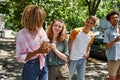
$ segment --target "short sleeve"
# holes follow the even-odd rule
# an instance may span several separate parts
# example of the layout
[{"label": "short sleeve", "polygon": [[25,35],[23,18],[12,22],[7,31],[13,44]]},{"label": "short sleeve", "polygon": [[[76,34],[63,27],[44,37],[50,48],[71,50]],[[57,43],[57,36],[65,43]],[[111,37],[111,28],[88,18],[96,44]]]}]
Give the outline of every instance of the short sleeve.
[{"label": "short sleeve", "polygon": [[92,35],[91,38],[91,40],[89,44],[91,44],[89,45],[93,44],[94,40],[94,35]]},{"label": "short sleeve", "polygon": [[76,36],[80,30],[80,28],[75,28],[71,33],[69,37],[70,40],[74,40]]},{"label": "short sleeve", "polygon": [[104,38],[103,42],[105,43],[109,43],[109,30],[106,30],[104,33]]}]

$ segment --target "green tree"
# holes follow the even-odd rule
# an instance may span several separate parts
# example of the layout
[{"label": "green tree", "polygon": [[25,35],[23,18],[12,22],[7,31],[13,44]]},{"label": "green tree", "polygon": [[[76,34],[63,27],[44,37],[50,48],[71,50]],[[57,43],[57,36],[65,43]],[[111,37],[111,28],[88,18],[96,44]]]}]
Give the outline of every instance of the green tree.
[{"label": "green tree", "polygon": [[[106,17],[106,15],[109,11],[114,10],[120,11],[120,7],[119,9],[120,4],[120,0],[105,0],[100,3],[99,8],[98,8],[96,13],[99,18],[103,18],[105,15]],[[114,5],[113,6],[113,4],[114,4]]]},{"label": "green tree", "polygon": [[[56,0],[27,0],[23,1],[25,0],[20,1],[16,0],[12,1],[14,0],[7,0],[6,3],[7,8],[8,12],[5,14],[7,14],[6,17],[7,27],[11,28],[12,29],[17,31],[22,28],[20,22],[21,17],[23,9],[24,9],[26,5],[30,4],[34,4],[39,5],[45,8],[47,14],[46,18],[45,22],[46,20],[45,25],[47,25],[48,26],[52,20],[57,19],[55,18],[60,18],[64,20],[67,26],[68,31],[69,30],[75,27],[77,27],[81,26],[82,22],[84,19],[87,11],[85,7],[81,7],[83,4],[79,1],[80,2],[76,2],[79,0],[72,1],[74,0],[70,0],[68,3],[68,0],[58,0],[60,1]],[[79,13],[84,13],[82,14]],[[81,16],[83,17],[80,17]]]},{"label": "green tree", "polygon": [[66,24],[68,32],[69,31],[70,31],[74,28],[83,26],[84,22],[86,17],[90,15],[95,15],[101,18],[106,15],[109,11],[113,9],[120,10],[119,5],[120,7],[120,0],[68,0],[70,1],[66,0],[5,0],[5,5],[0,7],[4,7],[4,11],[3,8],[1,12],[6,14],[6,18],[5,19],[6,23],[6,27],[14,30],[17,31],[22,28],[21,23],[20,24],[23,9],[29,4],[33,4],[38,5],[44,7],[45,10],[47,14],[44,26],[45,30],[47,27],[51,22],[53,20],[57,18],[63,19]]},{"label": "green tree", "polygon": [[[87,10],[86,9],[84,6],[82,7],[81,7],[83,4],[79,1],[78,3],[78,0],[72,1],[74,0],[69,0],[69,3],[68,0],[56,1],[58,0],[54,1],[56,0],[51,1],[53,0],[49,1],[46,1],[44,6],[42,6],[46,9],[47,15],[46,20],[48,24],[53,20],[57,18],[63,19],[65,22],[67,26],[68,31],[69,31],[74,28],[77,27],[79,27],[84,24],[81,22],[83,22],[86,15]],[[84,14],[79,14],[82,13]]]},{"label": "green tree", "polygon": [[32,0],[20,0],[22,1],[16,0],[6,0],[6,6],[5,4],[7,12],[5,12],[6,16],[5,20],[6,24],[6,27],[14,30],[17,31],[22,28],[21,25],[21,21],[20,23],[21,19],[22,12],[26,5],[31,4],[32,4],[31,1]]}]

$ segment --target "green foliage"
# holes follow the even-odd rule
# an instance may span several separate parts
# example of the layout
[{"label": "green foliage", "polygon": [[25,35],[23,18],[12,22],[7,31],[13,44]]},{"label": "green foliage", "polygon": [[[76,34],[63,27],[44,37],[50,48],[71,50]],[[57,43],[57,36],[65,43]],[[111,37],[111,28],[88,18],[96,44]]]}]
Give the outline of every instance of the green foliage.
[{"label": "green foliage", "polygon": [[[101,2],[97,11],[97,13],[96,13],[99,18],[103,18],[105,15],[106,17],[106,15],[109,11],[114,10],[120,11],[120,7],[119,9],[120,4],[120,0],[104,0],[104,2]],[[113,6],[113,4],[114,4],[114,5]]]},{"label": "green foliage", "polygon": [[[90,9],[87,7],[89,7],[87,3],[86,2],[86,1],[90,1],[88,0],[5,0],[5,5],[0,6],[2,10],[1,9],[1,13],[5,13],[6,15],[5,21],[6,23],[6,27],[11,29],[15,31],[17,31],[22,28],[21,23],[21,18],[23,10],[28,4],[33,4],[41,6],[44,8],[47,14],[46,15],[45,25],[44,28],[48,28],[47,27],[51,22],[52,21],[57,18],[58,18],[62,19],[65,23],[67,27],[67,30],[70,31],[74,28],[76,27],[80,27],[84,25],[84,22],[86,18],[90,13],[88,9]],[[120,8],[118,7],[116,7],[120,5],[120,0],[104,0],[104,2],[101,2],[98,7],[97,9],[96,16],[99,16],[97,17],[101,18],[107,14],[108,12],[109,11],[113,9],[120,10]],[[97,1],[95,0],[89,0],[93,2],[90,2],[93,4],[94,1]],[[116,5],[113,5],[114,4]]]},{"label": "green foliage", "polygon": [[[86,15],[87,9],[83,7],[81,9],[81,6],[79,6],[84,4],[80,4],[82,3],[76,1],[72,1],[72,0],[68,2],[67,0],[59,1],[54,1],[56,0],[52,1],[48,1],[44,2],[46,4],[42,6],[45,8],[45,9],[47,13],[47,15],[46,19],[48,26],[50,23],[50,22],[57,18],[59,18],[63,20],[64,20],[65,24],[66,22],[67,30],[69,31],[74,28],[77,27],[83,26],[83,22]],[[80,14],[80,13],[84,13],[85,14]]]},{"label": "green foliage", "polygon": [[31,4],[31,0],[20,0],[22,1],[18,0],[6,0],[6,6],[5,4],[7,12],[5,12],[6,16],[6,18],[5,16],[6,27],[12,29],[12,30],[17,31],[22,28],[20,21],[21,21],[22,12],[26,5]]}]

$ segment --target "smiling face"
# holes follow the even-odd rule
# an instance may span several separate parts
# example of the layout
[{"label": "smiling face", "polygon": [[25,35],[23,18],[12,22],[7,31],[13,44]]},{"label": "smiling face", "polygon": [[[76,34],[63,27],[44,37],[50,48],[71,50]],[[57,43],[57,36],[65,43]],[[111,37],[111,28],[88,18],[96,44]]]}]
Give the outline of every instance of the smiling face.
[{"label": "smiling face", "polygon": [[63,28],[63,24],[59,21],[56,21],[53,26],[53,33],[57,35],[61,32]]},{"label": "smiling face", "polygon": [[55,38],[59,41],[64,41],[66,38],[66,27],[64,21],[63,21],[60,19],[56,19],[53,21],[52,22],[48,28],[47,33],[48,38],[51,40],[55,39]]},{"label": "smiling face", "polygon": [[95,22],[93,19],[88,19],[87,21],[86,19],[85,26],[85,27],[91,29],[93,26],[94,28]]},{"label": "smiling face", "polygon": [[118,24],[119,20],[119,16],[116,14],[111,16],[110,15],[110,19],[109,22],[114,26],[116,26]]}]

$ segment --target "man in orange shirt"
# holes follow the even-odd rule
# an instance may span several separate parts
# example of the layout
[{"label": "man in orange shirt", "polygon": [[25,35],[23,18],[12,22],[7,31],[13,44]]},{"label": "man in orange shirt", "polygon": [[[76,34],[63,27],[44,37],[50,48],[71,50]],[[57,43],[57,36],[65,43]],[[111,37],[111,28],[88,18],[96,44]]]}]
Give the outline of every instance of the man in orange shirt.
[{"label": "man in orange shirt", "polygon": [[79,28],[75,28],[70,35],[69,39],[68,46],[70,57],[70,62],[69,67],[71,80],[73,76],[76,69],[77,69],[78,74],[77,79],[78,80],[84,80],[85,78],[86,61],[86,59],[87,57],[88,59],[90,51],[90,47],[93,42],[94,38],[94,34],[89,30],[92,29],[95,25],[96,27],[97,21],[98,23],[98,18],[97,18],[94,16],[89,16],[86,21],[84,26]]}]

